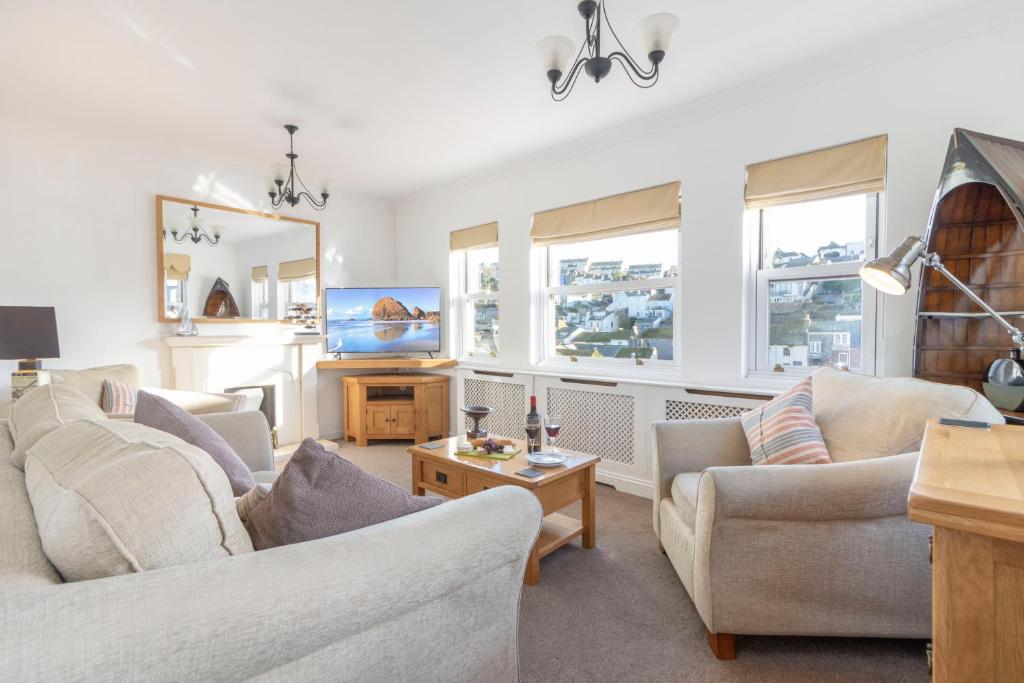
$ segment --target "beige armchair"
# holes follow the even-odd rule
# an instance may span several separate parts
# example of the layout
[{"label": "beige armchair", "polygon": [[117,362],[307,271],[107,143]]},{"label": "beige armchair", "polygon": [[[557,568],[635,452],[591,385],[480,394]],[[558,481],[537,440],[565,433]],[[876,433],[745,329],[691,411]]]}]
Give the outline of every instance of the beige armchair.
[{"label": "beige armchair", "polygon": [[815,416],[835,464],[826,465],[751,466],[748,444],[738,418],[656,423],[654,527],[660,542],[707,627],[709,645],[719,658],[732,659],[735,634],[929,638],[931,633],[929,528],[907,520],[907,497],[926,420],[940,416],[1003,423],[1002,415],[982,396],[969,388],[937,384],[909,378],[872,378],[823,368],[813,375]]}]

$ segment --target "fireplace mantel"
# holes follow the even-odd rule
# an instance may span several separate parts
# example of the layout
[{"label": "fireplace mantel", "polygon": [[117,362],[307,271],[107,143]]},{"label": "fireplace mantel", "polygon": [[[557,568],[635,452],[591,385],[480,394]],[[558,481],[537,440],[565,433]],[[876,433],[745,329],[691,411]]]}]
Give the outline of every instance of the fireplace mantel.
[{"label": "fireplace mantel", "polygon": [[196,391],[220,392],[229,387],[273,385],[275,389],[275,409],[280,443],[295,443],[307,437],[319,438],[319,425],[317,409],[317,379],[316,362],[322,358],[324,337],[320,335],[302,335],[286,332],[271,332],[251,335],[218,335],[183,337],[173,336],[163,337],[164,344],[169,347],[173,388]]}]

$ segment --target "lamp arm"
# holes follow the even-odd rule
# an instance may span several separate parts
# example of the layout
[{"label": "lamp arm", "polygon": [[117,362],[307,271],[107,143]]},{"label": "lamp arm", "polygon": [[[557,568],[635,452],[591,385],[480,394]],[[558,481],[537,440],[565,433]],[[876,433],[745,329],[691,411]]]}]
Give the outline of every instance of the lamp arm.
[{"label": "lamp arm", "polygon": [[1010,335],[1015,345],[1024,350],[1024,332],[1014,326],[977,295],[942,264],[939,256],[935,253],[923,254],[924,264],[940,272],[954,285],[1005,329]]}]

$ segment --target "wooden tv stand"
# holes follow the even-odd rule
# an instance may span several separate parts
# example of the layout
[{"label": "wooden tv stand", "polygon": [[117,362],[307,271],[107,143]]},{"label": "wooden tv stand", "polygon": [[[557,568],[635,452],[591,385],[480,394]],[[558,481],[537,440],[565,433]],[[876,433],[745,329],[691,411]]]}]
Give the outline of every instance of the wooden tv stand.
[{"label": "wooden tv stand", "polygon": [[355,375],[342,377],[344,412],[344,439],[356,441],[357,446],[367,446],[369,440],[387,440],[410,439],[422,444],[432,437],[443,437],[448,435],[449,428],[448,403],[449,378],[444,375],[416,374],[390,374],[386,375]]}]

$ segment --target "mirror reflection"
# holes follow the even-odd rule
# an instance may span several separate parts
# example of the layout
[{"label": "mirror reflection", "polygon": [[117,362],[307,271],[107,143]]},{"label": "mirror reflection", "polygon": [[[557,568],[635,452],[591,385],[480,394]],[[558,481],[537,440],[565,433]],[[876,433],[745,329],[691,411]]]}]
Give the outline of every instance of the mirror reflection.
[{"label": "mirror reflection", "polygon": [[160,204],[163,274],[161,319],[179,320],[186,306],[192,318],[252,320],[314,321],[317,316],[318,283],[316,265],[317,225],[291,219],[251,214],[161,197]]}]

